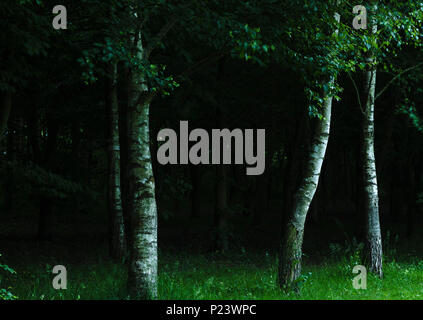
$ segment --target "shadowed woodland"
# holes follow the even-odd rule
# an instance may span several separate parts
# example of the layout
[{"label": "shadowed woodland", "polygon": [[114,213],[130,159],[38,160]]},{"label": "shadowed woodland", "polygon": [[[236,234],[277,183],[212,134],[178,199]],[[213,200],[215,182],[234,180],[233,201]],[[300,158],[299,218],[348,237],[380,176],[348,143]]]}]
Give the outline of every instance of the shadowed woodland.
[{"label": "shadowed woodland", "polygon": [[[334,1],[296,0],[209,1],[109,0],[61,1],[67,10],[67,29],[56,30],[52,27],[54,0],[0,2],[0,254],[0,299],[423,299],[423,106],[423,1]],[[246,175],[247,164],[158,164],[157,152],[164,143],[156,139],[159,131],[168,127],[178,132],[181,121],[189,121],[189,129],[265,129],[265,171],[260,175]],[[68,290],[55,290],[51,285],[54,265],[65,265],[68,273]],[[367,291],[352,288],[353,266],[366,265],[368,272]],[[352,11],[358,3],[367,9],[359,22],[367,28],[355,29],[352,24],[359,14]]]}]

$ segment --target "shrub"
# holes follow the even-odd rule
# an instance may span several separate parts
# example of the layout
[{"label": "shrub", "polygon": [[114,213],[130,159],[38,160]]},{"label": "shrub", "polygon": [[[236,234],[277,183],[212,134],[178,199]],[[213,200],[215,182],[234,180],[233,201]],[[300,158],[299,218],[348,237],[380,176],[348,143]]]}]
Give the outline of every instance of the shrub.
[{"label": "shrub", "polygon": [[[0,288],[0,300],[13,300],[18,298],[6,289],[2,288]],[[1,284],[2,276],[2,272],[7,272],[12,274],[16,274],[15,270],[14,270],[7,265],[3,264],[0,263],[0,286]],[[0,255],[1,257],[1,253]]]}]

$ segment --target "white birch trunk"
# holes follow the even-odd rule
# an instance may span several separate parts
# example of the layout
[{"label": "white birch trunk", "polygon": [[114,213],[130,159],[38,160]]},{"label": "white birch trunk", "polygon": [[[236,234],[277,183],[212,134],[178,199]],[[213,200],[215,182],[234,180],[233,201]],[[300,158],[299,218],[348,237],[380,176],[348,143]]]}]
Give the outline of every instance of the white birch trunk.
[{"label": "white birch trunk", "polygon": [[[378,189],[375,158],[374,145],[374,108],[375,104],[376,74],[375,57],[372,55],[368,60],[374,65],[366,72],[364,85],[366,90],[366,94],[364,108],[364,114],[362,132],[363,136],[362,145],[363,180],[364,184],[364,209],[367,215],[367,245],[370,270],[379,276],[383,278],[382,263],[382,246],[381,231],[379,217],[379,206]],[[373,24],[372,31],[375,35],[377,31],[377,26]]]},{"label": "white birch trunk", "polygon": [[[285,228],[284,238],[282,240],[281,249],[279,257],[278,284],[282,288],[290,288],[300,276],[301,272],[302,248],[305,222],[310,205],[317,189],[322,166],[326,151],[329,137],[332,106],[332,96],[328,96],[324,98],[323,114],[323,118],[316,127],[313,136],[312,144],[309,157],[306,164],[306,168],[299,188],[294,195],[293,208]],[[331,78],[328,82],[329,87],[333,87],[335,79]],[[334,16],[339,23],[340,17],[338,13]],[[335,33],[339,32],[336,29]]]},{"label": "white birch trunk", "polygon": [[[129,216],[131,233],[130,237],[131,245],[130,244],[131,254],[129,266],[128,283],[129,290],[132,298],[143,299],[157,299],[157,270],[158,266],[157,247],[157,209],[155,195],[155,186],[150,151],[149,122],[149,113],[150,101],[146,82],[139,70],[130,69],[129,107],[128,114],[129,118],[128,125],[128,168]],[[143,48],[140,34],[137,43],[139,59],[143,54]]]}]

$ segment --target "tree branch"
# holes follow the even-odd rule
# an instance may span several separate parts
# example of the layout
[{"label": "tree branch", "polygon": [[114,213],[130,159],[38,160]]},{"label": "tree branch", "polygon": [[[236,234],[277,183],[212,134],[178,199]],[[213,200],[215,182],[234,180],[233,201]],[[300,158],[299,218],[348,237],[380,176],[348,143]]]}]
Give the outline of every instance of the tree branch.
[{"label": "tree branch", "polygon": [[412,70],[416,69],[421,66],[423,65],[423,62],[420,62],[420,63],[414,66],[408,68],[398,74],[392,79],[391,79],[385,87],[376,95],[375,100],[380,97],[394,81],[398,78],[405,73],[406,73]]},{"label": "tree branch", "polygon": [[363,114],[364,114],[364,111],[362,105],[360,94],[357,86],[356,83],[349,72],[347,72],[348,75],[352,82],[356,92],[357,97],[359,104],[360,109]]},{"label": "tree branch", "polygon": [[217,60],[224,56],[229,52],[230,52],[230,49],[226,50],[225,50],[212,53],[206,57],[195,63],[190,66],[175,78],[181,78],[190,75],[194,73],[198,70],[212,62]]},{"label": "tree branch", "polygon": [[162,28],[147,47],[145,51],[145,59],[149,60],[148,59],[152,52],[172,28],[178,20],[177,16],[173,16]]}]

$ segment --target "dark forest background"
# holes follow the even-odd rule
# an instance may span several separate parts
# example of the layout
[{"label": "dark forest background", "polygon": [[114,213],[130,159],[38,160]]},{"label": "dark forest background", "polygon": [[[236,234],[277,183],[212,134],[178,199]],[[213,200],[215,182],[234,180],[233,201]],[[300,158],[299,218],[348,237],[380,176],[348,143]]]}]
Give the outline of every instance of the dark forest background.
[{"label": "dark forest background", "polygon": [[[331,273],[330,261],[336,256],[338,267],[365,254],[367,212],[364,192],[362,146],[362,106],[366,98],[365,73],[374,66],[365,59],[370,51],[377,61],[376,93],[380,93],[374,104],[374,139],[380,224],[386,264],[385,279],[371,279],[404,287],[389,297],[421,299],[422,267],[423,140],[422,105],[423,100],[422,1],[379,1],[379,11],[371,11],[372,1],[364,3],[383,31],[375,37],[370,30],[353,30],[352,6],[361,3],[328,1],[153,1],[61,1],[67,8],[68,30],[55,30],[51,25],[55,3],[50,1],[15,1],[0,3],[0,111],[0,243],[1,261],[18,271],[0,278],[0,285],[23,298],[126,298],[126,267],[134,258],[135,209],[132,203],[137,183],[131,184],[131,151],[135,141],[129,131],[137,116],[132,114],[135,86],[148,85],[148,90],[140,93],[141,105],[149,104],[149,113],[143,115],[149,126],[148,138],[140,137],[141,144],[150,148],[158,222],[159,298],[248,298],[247,291],[253,292],[252,298],[290,298],[276,291],[277,257],[294,206],[295,196],[304,178],[316,131],[322,118],[323,102],[328,96],[334,96],[329,140],[317,190],[311,202],[305,225],[303,251],[306,268],[301,279],[307,298],[343,298],[342,294],[328,297],[323,290],[313,296],[310,281],[327,287],[326,277],[310,280],[320,272]],[[261,176],[246,176],[244,165],[160,165],[157,161],[157,133],[164,128],[172,128],[178,133],[180,120],[189,120],[189,128],[266,129],[266,170]],[[72,291],[68,296],[50,290],[51,267],[57,264],[68,266]],[[120,181],[121,208],[126,248],[116,248],[116,205],[110,197],[117,173]],[[231,287],[231,273],[255,280],[242,284],[242,294]],[[401,268],[409,269],[413,276],[402,284],[393,274],[404,272]],[[114,150],[119,152],[118,173],[111,166]],[[340,281],[349,287],[352,274],[349,268]],[[335,88],[326,88],[325,79],[335,76]],[[361,298],[384,298],[373,291]],[[139,55],[138,33],[142,39],[143,55]],[[333,18],[335,13],[341,14],[341,26]],[[260,272],[267,283],[260,287]],[[332,38],[336,28],[339,38]]]}]

